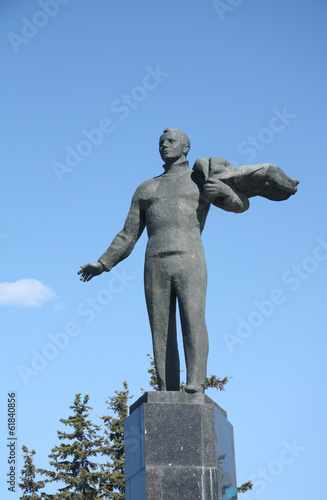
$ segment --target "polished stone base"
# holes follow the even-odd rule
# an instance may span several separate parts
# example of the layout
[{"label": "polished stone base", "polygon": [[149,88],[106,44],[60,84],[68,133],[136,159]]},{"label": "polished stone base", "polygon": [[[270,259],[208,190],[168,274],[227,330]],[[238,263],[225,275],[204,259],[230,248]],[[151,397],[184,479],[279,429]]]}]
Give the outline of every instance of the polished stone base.
[{"label": "polished stone base", "polygon": [[226,417],[226,413],[220,407],[204,394],[188,394],[184,392],[147,392],[130,407],[130,415],[125,421],[125,464],[126,500],[233,500],[237,499],[233,429]]}]

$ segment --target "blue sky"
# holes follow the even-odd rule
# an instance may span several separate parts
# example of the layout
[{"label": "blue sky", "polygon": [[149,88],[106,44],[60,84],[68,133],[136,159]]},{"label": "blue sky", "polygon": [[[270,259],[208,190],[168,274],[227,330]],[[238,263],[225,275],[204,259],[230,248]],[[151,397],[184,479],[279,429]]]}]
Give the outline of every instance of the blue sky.
[{"label": "blue sky", "polygon": [[[254,491],[239,498],[261,500],[323,498],[324,484],[312,480],[324,476],[326,407],[325,386],[327,239],[324,153],[326,141],[326,1],[280,0],[164,1],[66,1],[3,0],[1,4],[2,110],[2,162],[0,242],[1,257],[0,296],[2,343],[2,367],[1,426],[6,429],[6,393],[17,391],[17,443],[36,450],[35,465],[46,466],[48,453],[57,442],[58,419],[68,417],[75,393],[89,394],[95,423],[106,410],[105,400],[127,380],[135,401],[141,394],[140,387],[147,388],[147,356],[152,348],[143,292],[143,265],[146,236],[142,236],[130,257],[111,272],[84,284],[75,275],[81,264],[97,260],[123,225],[134,190],[142,181],[163,172],[157,141],[164,128],[171,126],[185,130],[191,139],[190,166],[199,157],[222,156],[236,166],[249,163],[272,162],[300,181],[298,194],[279,204],[262,198],[252,198],[249,211],[235,215],[212,207],[203,235],[209,276],[206,316],[210,343],[208,374],[232,377],[225,393],[207,392],[227,413],[234,428],[238,484],[253,479]],[[1,470],[8,471],[6,439],[1,440]],[[4,472],[1,478],[1,498],[19,498],[8,491]]]}]

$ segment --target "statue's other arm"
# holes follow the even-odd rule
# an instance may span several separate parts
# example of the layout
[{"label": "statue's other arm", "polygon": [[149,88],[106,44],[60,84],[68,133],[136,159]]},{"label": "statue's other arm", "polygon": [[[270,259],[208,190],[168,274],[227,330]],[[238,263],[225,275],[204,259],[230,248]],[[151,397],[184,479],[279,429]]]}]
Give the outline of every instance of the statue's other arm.
[{"label": "statue's other arm", "polygon": [[219,208],[236,213],[240,213],[246,211],[249,207],[249,201],[246,195],[235,190],[231,187],[222,181],[218,179],[209,177],[207,181],[204,185],[204,192],[209,202]]},{"label": "statue's other arm", "polygon": [[145,227],[145,214],[140,205],[140,201],[138,192],[137,190],[133,197],[130,209],[123,228],[116,236],[107,250],[98,260],[103,266],[105,271],[109,271],[116,265],[130,255],[137,241],[140,237]]},{"label": "statue's other arm", "polygon": [[124,227],[116,236],[109,247],[103,255],[99,258],[97,262],[87,264],[81,267],[80,271],[78,273],[81,277],[81,281],[87,281],[100,274],[104,271],[109,271],[117,264],[129,256],[142,233],[145,226],[145,217],[144,210],[141,208],[139,194],[137,189],[133,197],[130,209],[125,222]]}]

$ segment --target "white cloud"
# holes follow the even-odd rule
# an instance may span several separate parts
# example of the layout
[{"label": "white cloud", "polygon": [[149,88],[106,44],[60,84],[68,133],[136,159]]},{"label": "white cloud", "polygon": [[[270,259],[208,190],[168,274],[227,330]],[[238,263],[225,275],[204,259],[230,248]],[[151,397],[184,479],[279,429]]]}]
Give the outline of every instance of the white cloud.
[{"label": "white cloud", "polygon": [[29,307],[40,307],[47,301],[56,297],[56,295],[52,289],[39,281],[34,279],[22,279],[12,283],[4,282],[6,283],[0,283],[0,305],[10,305],[14,304]]}]

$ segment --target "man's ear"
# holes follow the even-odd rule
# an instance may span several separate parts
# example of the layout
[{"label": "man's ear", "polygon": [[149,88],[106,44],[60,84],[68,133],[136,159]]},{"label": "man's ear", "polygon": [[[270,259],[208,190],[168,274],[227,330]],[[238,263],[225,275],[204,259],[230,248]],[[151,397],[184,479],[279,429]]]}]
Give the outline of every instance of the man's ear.
[{"label": "man's ear", "polygon": [[190,149],[191,148],[187,145],[185,145],[184,144],[183,153],[185,156],[186,157]]}]

